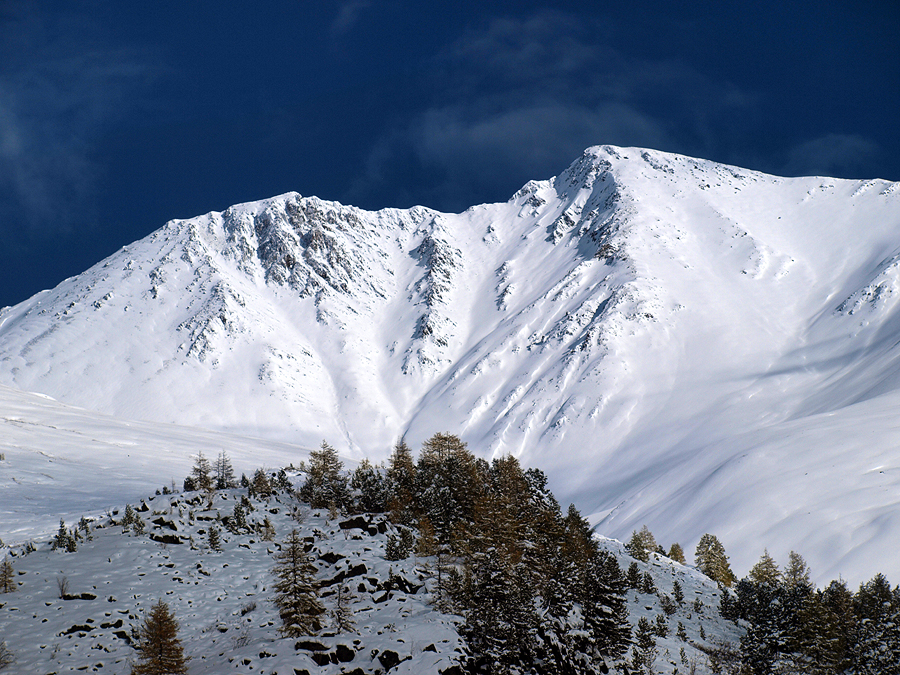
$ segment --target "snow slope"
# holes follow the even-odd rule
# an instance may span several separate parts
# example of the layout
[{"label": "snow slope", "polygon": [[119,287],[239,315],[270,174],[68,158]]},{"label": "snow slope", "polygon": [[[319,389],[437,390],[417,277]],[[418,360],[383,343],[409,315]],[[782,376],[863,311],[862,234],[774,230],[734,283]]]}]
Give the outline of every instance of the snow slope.
[{"label": "snow slope", "polygon": [[779,561],[798,548],[820,579],[900,575],[892,544],[898,540],[898,434],[891,415],[900,392],[897,301],[900,288],[900,187],[892,182],[778,177],[656,151],[605,146],[590,148],[559,177],[528,183],[506,203],[475,206],[459,215],[419,208],[370,212],[292,193],[169,224],[90,269],[0,314],[0,383],[122,418],[173,423],[311,446],[326,438],[349,456],[383,458],[403,433],[413,448],[437,430],[456,432],[484,456],[511,452],[548,472],[554,492],[592,516],[602,533],[622,539],[645,523],[664,540],[679,540],[689,551],[705,531],[718,534],[741,575],[767,547]]},{"label": "snow slope", "polygon": [[[265,501],[255,498],[247,520],[252,527],[268,517],[276,531],[276,541],[266,542],[253,532],[231,533],[220,520],[230,516],[246,490],[218,490],[209,509],[206,497],[198,492],[138,497],[132,504],[148,528],[144,534],[122,531],[122,504],[111,506],[111,513],[89,521],[90,539],[82,541],[75,552],[52,551],[48,538],[34,542],[36,551],[14,546],[8,559],[15,569],[16,592],[0,595],[0,636],[16,659],[8,672],[19,674],[97,672],[127,673],[138,655],[132,646],[132,630],[140,625],[150,605],[164,600],[180,624],[179,634],[192,675],[234,673],[384,673],[422,675],[454,673],[465,649],[457,629],[463,618],[436,611],[431,594],[435,587],[435,559],[410,557],[396,562],[385,560],[386,535],[395,531],[382,514],[329,520],[325,512],[311,510],[283,492]],[[632,561],[653,578],[658,593],[626,591],[631,623],[664,616],[669,636],[657,639],[656,673],[684,672],[689,661],[706,662],[700,647],[714,647],[717,640],[737,644],[743,630],[717,614],[721,593],[715,584],[697,571],[653,554],[647,564],[632,560],[619,541],[601,538],[599,546],[615,555],[623,572]],[[329,613],[321,634],[307,638],[282,638],[277,631],[282,623],[272,602],[274,554],[292,528],[310,544],[322,601],[328,613],[335,609],[337,588],[349,589],[353,628],[341,632]],[[676,579],[684,590],[684,601],[670,616],[663,610],[662,595],[672,595]],[[221,531],[221,551],[212,551],[207,542],[210,526]],[[68,581],[68,598],[60,597],[60,579]],[[686,642],[675,635],[679,622],[685,627]]]}]

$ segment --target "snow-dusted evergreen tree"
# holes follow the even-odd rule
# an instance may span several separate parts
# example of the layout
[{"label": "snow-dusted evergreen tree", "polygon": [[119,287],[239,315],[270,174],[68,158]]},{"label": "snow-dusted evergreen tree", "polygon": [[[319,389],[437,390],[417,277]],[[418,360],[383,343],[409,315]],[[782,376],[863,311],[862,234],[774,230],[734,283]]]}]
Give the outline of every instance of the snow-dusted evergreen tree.
[{"label": "snow-dusted evergreen tree", "polygon": [[441,541],[448,540],[453,528],[458,522],[471,522],[478,482],[475,477],[475,458],[468,450],[466,444],[456,436],[446,433],[438,433],[425,441],[416,467],[415,480],[415,490],[419,508],[430,520]]},{"label": "snow-dusted evergreen tree", "polygon": [[365,458],[353,472],[351,480],[353,511],[360,513],[381,513],[387,510],[387,504],[389,495],[387,482],[385,476]]},{"label": "snow-dusted evergreen tree", "polygon": [[642,577],[639,566],[636,562],[631,562],[625,574],[625,579],[627,587],[637,590],[641,589]]},{"label": "snow-dusted evergreen tree", "polygon": [[203,455],[202,451],[198,451],[191,473],[193,489],[197,490],[208,491],[214,487],[213,478],[211,474],[212,471],[209,460]]},{"label": "snow-dusted evergreen tree", "polygon": [[415,487],[415,464],[412,457],[412,452],[403,439],[395,444],[389,460],[385,476],[387,495],[387,507],[391,514],[392,521],[398,524],[411,525],[415,519],[415,507],[414,503]]},{"label": "snow-dusted evergreen tree", "polygon": [[625,581],[617,562],[613,556],[606,552],[597,552],[588,565],[584,587],[578,599],[581,604],[585,627],[591,637],[594,648],[601,659],[613,661],[619,660],[626,651],[631,639],[631,626],[628,620],[628,609],[625,594],[626,588]]},{"label": "snow-dusted evergreen tree", "polygon": [[1,564],[0,562],[0,593],[3,594],[13,592],[17,589],[17,584],[15,580],[15,572],[12,564],[9,560],[8,553]]},{"label": "snow-dusted evergreen tree", "polygon": [[653,627],[648,619],[642,616],[639,620],[635,632],[635,639],[632,656],[632,664],[636,671],[642,674],[651,675],[654,671],[653,666],[658,655],[658,651],[654,637]]},{"label": "snow-dusted evergreen tree", "polygon": [[187,661],[184,656],[182,646],[178,636],[179,625],[166,603],[159,599],[151,608],[137,632],[138,638],[136,647],[139,651],[139,661],[132,666],[131,675],[187,675]]},{"label": "snow-dusted evergreen tree", "polygon": [[874,675],[878,673],[900,673],[900,589],[891,590],[890,584],[882,574],[878,574],[871,580],[861,586],[854,599],[854,604],[857,616],[857,632],[854,650],[855,672],[859,675]]},{"label": "snow-dusted evergreen tree", "polygon": [[332,608],[329,613],[332,629],[338,633],[347,633],[352,632],[355,628],[355,621],[351,604],[355,598],[352,589],[347,585],[343,583],[339,585],[334,597],[334,603]]},{"label": "snow-dusted evergreen tree", "polygon": [[77,549],[77,542],[75,538],[68,530],[63,519],[60,519],[59,529],[52,543],[52,550],[63,550],[67,552],[75,552]]},{"label": "snow-dusted evergreen tree", "polygon": [[216,489],[229,489],[237,486],[237,482],[230,458],[227,455],[224,450],[221,450],[217,458],[215,467],[216,481]]},{"label": "snow-dusted evergreen tree", "polygon": [[348,480],[344,472],[343,464],[334,448],[324,441],[319,449],[310,452],[309,462],[301,465],[301,469],[306,475],[306,479],[298,493],[300,499],[308,503],[314,508],[327,508],[334,507],[340,510],[347,508],[350,502],[350,493]]},{"label": "snow-dusted evergreen tree", "polygon": [[274,603],[278,609],[283,625],[279,630],[281,634],[287,637],[296,637],[315,634],[321,629],[321,616],[326,612],[318,597],[318,586],[315,580],[316,569],[305,551],[305,545],[296,528],[289,535],[282,545],[281,551],[275,554],[276,564],[272,572],[276,578]]},{"label": "snow-dusted evergreen tree", "polygon": [[797,616],[798,628],[795,632],[794,639],[790,647],[791,653],[787,659],[798,671],[808,675],[838,675],[851,666],[847,658],[847,643],[845,639],[843,620],[830,607],[823,592],[819,591],[809,595]]},{"label": "snow-dusted evergreen tree", "polygon": [[633,557],[643,562],[648,562],[650,553],[657,551],[658,545],[653,535],[645,524],[640,531],[633,531],[631,538],[625,547],[629,554]]},{"label": "snow-dusted evergreen tree", "polygon": [[255,496],[261,499],[268,499],[272,493],[272,486],[268,476],[263,468],[258,468],[254,473],[248,489],[251,495]]},{"label": "snow-dusted evergreen tree", "polygon": [[128,532],[131,526],[135,522],[136,514],[133,508],[130,504],[126,504],[126,505],[121,523],[123,529],[123,533]]},{"label": "snow-dusted evergreen tree", "polygon": [[411,529],[400,525],[396,533],[393,532],[388,534],[387,541],[385,545],[385,558],[390,561],[397,561],[405,559],[411,555],[415,542],[415,535]]},{"label": "snow-dusted evergreen tree", "polygon": [[737,579],[732,571],[724,547],[716,536],[707,533],[702,536],[695,551],[695,560],[697,568],[708,577],[727,587],[732,586]]},{"label": "snow-dusted evergreen tree", "polygon": [[469,608],[466,612],[466,622],[460,631],[472,650],[473,656],[469,672],[505,673],[510,672],[527,672],[535,659],[536,638],[540,621],[534,603],[527,572],[519,566],[507,568],[499,558],[489,555],[480,555],[471,572],[472,576],[469,588]]},{"label": "snow-dusted evergreen tree", "polygon": [[234,508],[232,516],[228,523],[229,528],[234,532],[237,533],[245,532],[248,528],[245,511],[241,503],[239,501]]},{"label": "snow-dusted evergreen tree", "polygon": [[262,523],[261,530],[261,537],[263,541],[273,541],[275,536],[275,529],[267,515]]},{"label": "snow-dusted evergreen tree", "polygon": [[777,585],[781,580],[781,573],[775,560],[769,554],[766,548],[760,559],[751,569],[748,575],[750,580],[758,584],[766,584],[772,586]]},{"label": "snow-dusted evergreen tree", "polygon": [[8,647],[6,641],[0,641],[0,670],[3,670],[14,664],[16,660],[15,655]]},{"label": "snow-dusted evergreen tree", "polygon": [[218,529],[214,526],[210,526],[208,530],[208,544],[210,549],[216,552],[220,552],[222,550],[221,543],[220,533]]}]

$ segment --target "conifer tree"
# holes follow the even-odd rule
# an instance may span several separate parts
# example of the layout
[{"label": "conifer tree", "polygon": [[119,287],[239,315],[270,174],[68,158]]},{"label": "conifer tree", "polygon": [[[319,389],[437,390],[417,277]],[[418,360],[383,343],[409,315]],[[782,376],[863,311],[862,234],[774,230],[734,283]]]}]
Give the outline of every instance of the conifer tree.
[{"label": "conifer tree", "polygon": [[139,662],[132,666],[131,675],[187,675],[187,661],[184,656],[182,646],[178,636],[179,625],[166,603],[160,600],[152,606],[137,632],[138,636],[136,647],[140,653]]},{"label": "conifer tree", "polygon": [[730,567],[724,547],[714,535],[704,534],[701,538],[695,553],[696,566],[700,571],[713,580],[728,588],[737,580]]},{"label": "conifer tree", "polygon": [[640,531],[633,531],[632,536],[628,543],[625,547],[629,555],[643,562],[648,562],[650,553],[656,551],[658,546],[654,537],[646,525],[643,525]]},{"label": "conifer tree", "polygon": [[214,485],[211,473],[211,467],[208,459],[203,455],[202,451],[198,451],[191,473],[194,489],[198,490],[207,491],[213,489]]},{"label": "conifer tree", "polygon": [[221,546],[221,542],[219,530],[214,526],[210,526],[208,533],[208,544],[211,550],[218,552],[222,550]]},{"label": "conifer tree", "polygon": [[812,583],[810,579],[810,570],[802,556],[794,551],[790,551],[788,564],[785,568],[783,576],[783,581],[788,588],[800,587],[804,589],[812,590]]},{"label": "conifer tree", "polygon": [[275,529],[268,516],[266,516],[262,525],[261,532],[261,537],[263,541],[273,541],[275,536]]},{"label": "conifer tree", "polygon": [[93,538],[90,527],[90,521],[86,518],[83,515],[79,521],[78,529],[84,532],[85,538],[90,542]]},{"label": "conifer tree", "polygon": [[240,502],[235,505],[232,516],[228,523],[231,530],[236,533],[245,532],[248,528],[245,512],[241,503]]},{"label": "conifer tree", "polygon": [[423,517],[418,524],[419,535],[416,541],[415,555],[418,557],[430,557],[437,554],[438,546],[435,536],[434,529],[427,517]]},{"label": "conifer tree", "polygon": [[123,517],[121,523],[123,529],[123,533],[128,532],[130,527],[135,521],[136,514],[133,508],[130,504],[126,504]]},{"label": "conifer tree", "polygon": [[777,585],[781,580],[781,573],[775,561],[769,554],[766,548],[760,559],[751,569],[748,575],[751,581],[757,584],[766,584],[772,586]]},{"label": "conifer tree", "polygon": [[272,486],[266,473],[262,468],[258,468],[254,473],[250,488],[251,494],[263,499],[268,499],[272,493]]},{"label": "conifer tree", "polygon": [[379,470],[374,467],[368,460],[364,459],[353,472],[351,480],[351,486],[353,490],[353,502],[355,511],[361,513],[383,513],[387,508],[388,492],[386,479]]},{"label": "conifer tree", "polygon": [[678,605],[682,605],[684,601],[684,597],[683,590],[682,586],[678,580],[675,580],[673,587],[673,595]]},{"label": "conifer tree", "polygon": [[667,638],[669,631],[668,623],[664,614],[658,614],[654,622],[653,631],[655,635],[662,638]]},{"label": "conifer tree", "polygon": [[430,520],[441,542],[448,541],[456,523],[471,521],[475,497],[478,491],[476,483],[476,464],[474,456],[469,452],[465,443],[456,436],[448,433],[438,433],[425,441],[416,468],[416,494],[419,507]]},{"label": "conifer tree", "polygon": [[415,464],[412,457],[412,452],[402,438],[395,445],[389,460],[385,476],[387,499],[387,507],[391,514],[391,520],[396,524],[410,525],[414,522],[415,514]]},{"label": "conifer tree", "polygon": [[582,609],[586,630],[591,637],[591,641],[599,657],[604,660],[617,661],[626,651],[631,639],[631,626],[628,620],[628,608],[625,595],[626,583],[618,564],[613,556],[607,552],[596,552],[588,564],[586,580],[581,593],[577,598]]},{"label": "conifer tree", "polygon": [[861,586],[854,599],[854,605],[858,617],[856,642],[853,648],[856,673],[860,675],[874,675],[878,673],[896,673],[900,667],[900,589],[892,591],[889,583],[883,574],[878,574],[871,580]]},{"label": "conifer tree", "polygon": [[640,572],[638,564],[636,562],[632,562],[628,568],[625,577],[627,586],[632,589],[639,590],[642,582],[642,576]]},{"label": "conifer tree", "polygon": [[308,465],[304,463],[300,468],[306,475],[306,480],[300,489],[298,495],[301,500],[309,503],[312,508],[328,508],[332,506],[340,510],[348,508],[350,500],[350,494],[348,480],[343,471],[343,465],[335,449],[324,441],[319,449],[311,451]]},{"label": "conifer tree", "polygon": [[412,529],[400,526],[397,533],[389,533],[385,547],[385,556],[386,560],[393,561],[403,560],[411,555],[415,542],[415,538]]},{"label": "conifer tree", "polygon": [[216,475],[216,489],[228,489],[236,487],[237,484],[233,468],[230,459],[223,449],[221,450],[216,461],[215,471]]},{"label": "conifer tree", "polygon": [[354,598],[353,593],[348,585],[342,583],[338,587],[335,598],[333,607],[329,614],[332,621],[333,630],[339,633],[348,633],[354,630],[355,626],[351,604]]},{"label": "conifer tree", "polygon": [[60,519],[59,529],[52,544],[52,550],[57,550],[61,549],[67,552],[75,552],[77,549],[77,542],[75,538],[68,530],[63,519]]},{"label": "conifer tree", "polygon": [[279,630],[281,634],[287,637],[296,637],[315,634],[321,629],[321,616],[326,612],[318,597],[318,585],[315,580],[315,568],[305,551],[304,542],[295,528],[282,545],[282,550],[275,555],[276,564],[272,572],[276,578],[274,603],[278,609],[283,625]]},{"label": "conifer tree", "polygon": [[7,553],[2,563],[0,563],[0,593],[3,594],[13,592],[17,589],[17,584],[14,578],[15,574],[13,566],[9,560],[8,554]]},{"label": "conifer tree", "polygon": [[683,550],[680,544],[676,542],[672,544],[667,555],[670,559],[681,564],[685,564],[686,561]]},{"label": "conifer tree", "polygon": [[640,673],[650,675],[653,671],[653,665],[658,654],[652,626],[649,620],[645,617],[641,617],[638,622],[635,633],[635,643],[633,648],[632,663],[635,669]]},{"label": "conifer tree", "polygon": [[0,641],[0,670],[3,670],[15,663],[16,659],[14,654],[8,647],[6,641]]},{"label": "conifer tree", "polygon": [[539,621],[528,585],[528,575],[521,569],[504,569],[496,558],[480,555],[478,564],[473,570],[466,622],[460,631],[476,656],[470,665],[472,672],[483,672],[486,667],[497,673],[528,671],[535,658],[536,637]]}]

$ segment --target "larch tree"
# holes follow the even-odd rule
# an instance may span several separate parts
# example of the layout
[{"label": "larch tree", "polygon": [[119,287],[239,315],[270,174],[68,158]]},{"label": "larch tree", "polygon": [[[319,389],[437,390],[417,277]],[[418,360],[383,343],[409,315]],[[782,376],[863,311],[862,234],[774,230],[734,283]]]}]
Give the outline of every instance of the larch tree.
[{"label": "larch tree", "polygon": [[343,465],[335,449],[324,441],[319,449],[311,451],[308,464],[304,463],[301,468],[306,475],[306,480],[300,489],[298,495],[301,500],[309,503],[312,508],[329,508],[344,509],[349,505],[350,497],[348,478],[344,474]]},{"label": "larch tree", "polygon": [[631,538],[625,548],[632,557],[643,562],[648,562],[650,553],[657,551],[658,545],[653,535],[645,524],[640,531],[633,531]]},{"label": "larch tree", "polygon": [[683,550],[680,544],[676,542],[672,544],[667,555],[670,559],[681,564],[685,564],[686,561]]},{"label": "larch tree", "polygon": [[223,449],[217,458],[215,467],[216,477],[216,489],[228,489],[236,487],[237,483],[231,461]]},{"label": "larch tree", "polygon": [[315,634],[321,629],[321,618],[326,610],[319,599],[318,588],[315,578],[316,569],[305,550],[305,545],[298,532],[295,528],[283,543],[282,550],[275,555],[276,564],[272,571],[276,578],[274,603],[278,609],[283,625],[279,630],[282,635],[288,637],[296,637]]},{"label": "larch tree", "polygon": [[194,465],[191,471],[192,482],[195,489],[204,491],[211,490],[214,486],[213,479],[211,475],[212,470],[208,459],[203,455],[202,451],[198,451]]},{"label": "larch tree", "polygon": [[781,573],[776,562],[769,554],[766,548],[760,559],[751,569],[748,576],[755,584],[765,584],[774,587],[781,581]]},{"label": "larch tree", "polygon": [[16,574],[7,554],[1,564],[0,562],[0,593],[8,593],[16,591],[17,584],[14,578]]},{"label": "larch tree", "polygon": [[736,578],[732,571],[723,545],[714,535],[706,533],[702,536],[695,551],[695,560],[697,568],[704,574],[713,580],[727,587],[731,587],[735,583]]},{"label": "larch tree", "polygon": [[166,603],[160,600],[153,605],[138,630],[138,638],[136,646],[140,653],[139,661],[132,666],[131,675],[187,675],[187,661],[183,653],[183,648],[178,637],[179,625]]},{"label": "larch tree", "polygon": [[386,473],[387,505],[392,521],[397,524],[411,525],[414,521],[414,515],[415,476],[416,470],[411,450],[402,438],[395,445],[388,462]]}]

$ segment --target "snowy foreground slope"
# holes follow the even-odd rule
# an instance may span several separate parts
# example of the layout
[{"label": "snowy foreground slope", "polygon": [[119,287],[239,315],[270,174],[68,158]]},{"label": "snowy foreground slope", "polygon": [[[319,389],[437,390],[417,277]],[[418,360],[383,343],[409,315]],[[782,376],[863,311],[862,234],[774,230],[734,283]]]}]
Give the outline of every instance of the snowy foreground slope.
[{"label": "snowy foreground slope", "polygon": [[[766,547],[782,562],[792,547],[807,557],[817,578],[861,581],[879,571],[900,578],[894,543],[900,539],[900,432],[893,413],[900,401],[900,186],[894,182],[778,177],[660,152],[605,146],[590,148],[559,177],[527,184],[506,203],[476,206],[461,214],[442,214],[423,208],[370,212],[292,193],[188,220],[177,220],[72,279],[0,313],[0,383],[121,418],[181,424],[314,447],[325,438],[349,457],[385,458],[393,441],[403,434],[413,448],[436,431],[456,432],[481,456],[511,453],[546,471],[561,502],[574,501],[609,536],[624,538],[645,523],[662,539],[692,549],[703,532],[716,532],[742,575]],[[158,448],[144,448],[139,461],[157,461]],[[174,472],[158,466],[163,482]]]},{"label": "snowy foreground slope", "polygon": [[[191,674],[262,673],[286,675],[354,673],[364,675],[388,672],[398,675],[458,675],[465,648],[458,631],[463,617],[444,614],[434,608],[435,559],[413,557],[389,562],[385,557],[386,538],[395,530],[382,513],[330,519],[325,511],[310,510],[283,492],[268,499],[253,498],[247,521],[253,527],[268,518],[277,533],[274,541],[264,541],[255,533],[230,533],[220,520],[231,516],[247,490],[216,491],[210,508],[206,496],[198,492],[141,497],[132,504],[146,525],[146,533],[123,532],[121,504],[89,523],[90,539],[81,542],[75,552],[52,551],[46,537],[35,542],[34,552],[15,546],[9,559],[15,570],[16,592],[0,594],[0,636],[17,660],[6,672],[19,674],[95,672],[125,674],[139,657],[133,646],[133,633],[152,604],[163,599],[181,624],[180,635]],[[656,673],[684,672],[690,661],[706,664],[705,652],[719,641],[736,644],[743,630],[719,616],[720,589],[709,579],[693,569],[654,554],[646,564],[633,560],[618,541],[600,538],[600,547],[612,553],[623,571],[633,562],[653,579],[656,592],[627,591],[629,622],[635,626],[641,617],[666,623],[667,637],[657,637]],[[308,638],[282,638],[277,632],[282,622],[272,601],[274,554],[292,528],[309,543],[323,604],[329,612],[335,608],[338,587],[350,592],[351,628],[338,629],[332,617],[326,620],[322,633]],[[663,609],[663,596],[671,601],[676,580],[683,588],[684,600],[668,613]],[[212,550],[206,541],[211,526],[221,530],[221,551]],[[59,591],[62,579],[69,585],[66,598]],[[683,638],[676,635],[679,623],[684,627]]]}]

